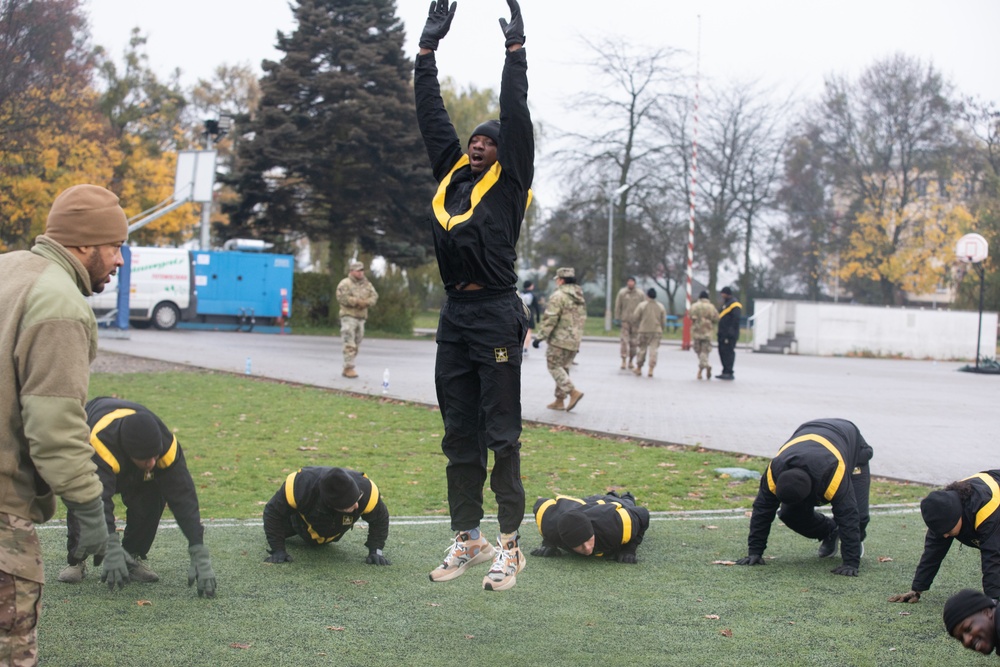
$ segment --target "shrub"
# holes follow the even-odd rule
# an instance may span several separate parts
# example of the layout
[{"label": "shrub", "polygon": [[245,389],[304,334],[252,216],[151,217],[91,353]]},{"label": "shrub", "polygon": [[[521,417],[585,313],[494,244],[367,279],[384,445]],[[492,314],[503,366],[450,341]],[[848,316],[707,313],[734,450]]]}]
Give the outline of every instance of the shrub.
[{"label": "shrub", "polygon": [[374,308],[369,309],[367,324],[367,329],[400,334],[412,334],[414,318],[421,305],[421,300],[413,295],[410,290],[402,269],[391,264],[382,277],[369,276],[379,296],[378,301]]}]

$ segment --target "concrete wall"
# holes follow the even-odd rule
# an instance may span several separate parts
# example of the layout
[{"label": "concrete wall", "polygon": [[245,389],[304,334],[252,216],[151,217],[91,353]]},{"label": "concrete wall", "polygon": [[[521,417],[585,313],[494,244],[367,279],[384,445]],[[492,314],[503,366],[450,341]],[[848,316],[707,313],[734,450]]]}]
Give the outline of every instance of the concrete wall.
[{"label": "concrete wall", "polygon": [[[760,314],[754,325],[753,348],[758,349],[777,333],[793,333],[796,343],[791,352],[806,355],[828,356],[854,354],[870,354],[880,356],[900,356],[919,359],[962,360],[976,360],[978,312],[928,310],[908,308],[892,308],[844,304],[776,301],[755,301],[755,312]],[[996,312],[983,312],[980,357],[994,357],[996,353],[998,317]]]}]

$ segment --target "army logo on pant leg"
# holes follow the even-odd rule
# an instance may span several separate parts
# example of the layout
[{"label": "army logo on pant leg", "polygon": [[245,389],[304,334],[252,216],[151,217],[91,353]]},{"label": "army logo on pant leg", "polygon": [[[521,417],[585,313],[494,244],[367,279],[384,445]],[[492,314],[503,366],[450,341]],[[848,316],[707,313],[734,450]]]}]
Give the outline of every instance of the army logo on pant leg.
[{"label": "army logo on pant leg", "polygon": [[508,351],[506,347],[501,348],[494,348],[495,359],[497,363],[505,363],[509,361]]}]

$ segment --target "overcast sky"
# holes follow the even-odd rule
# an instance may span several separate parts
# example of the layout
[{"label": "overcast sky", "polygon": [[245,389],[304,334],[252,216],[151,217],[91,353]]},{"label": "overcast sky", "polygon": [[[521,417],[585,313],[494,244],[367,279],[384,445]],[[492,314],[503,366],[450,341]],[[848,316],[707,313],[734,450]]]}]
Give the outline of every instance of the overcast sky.
[{"label": "overcast sky", "polygon": [[[567,106],[574,95],[585,91],[593,77],[584,64],[593,56],[582,40],[622,39],[637,47],[680,49],[690,54],[691,75],[699,52],[702,81],[754,81],[781,92],[814,98],[821,92],[824,76],[834,73],[854,78],[877,59],[901,52],[930,62],[955,83],[960,92],[1000,102],[1000,45],[995,32],[1000,24],[1000,0],[688,0],[682,3],[671,0],[521,0],[529,65],[529,100],[535,119],[566,130]],[[288,1],[279,0],[84,0],[89,10],[93,40],[120,57],[134,26],[148,36],[147,50],[153,69],[164,76],[179,67],[185,86],[210,76],[218,64],[248,63],[259,71],[262,59],[281,59],[274,47],[276,32],[295,29]],[[452,76],[461,84],[498,89],[504,49],[497,17],[509,15],[506,0],[460,0],[451,32],[438,49],[438,62],[442,75]],[[397,0],[397,12],[407,27],[407,52],[413,56],[430,0]]]}]

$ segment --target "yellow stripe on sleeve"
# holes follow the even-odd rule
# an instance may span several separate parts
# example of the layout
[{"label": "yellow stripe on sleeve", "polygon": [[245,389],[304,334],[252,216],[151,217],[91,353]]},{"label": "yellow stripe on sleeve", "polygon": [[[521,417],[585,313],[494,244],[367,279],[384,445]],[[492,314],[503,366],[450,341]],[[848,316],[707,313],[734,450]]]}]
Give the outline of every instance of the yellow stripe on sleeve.
[{"label": "yellow stripe on sleeve", "polygon": [[632,533],[632,519],[630,514],[623,507],[619,506],[615,508],[622,519],[623,527],[621,544],[624,545],[631,539]]},{"label": "yellow stripe on sleeve", "polygon": [[294,495],[294,481],[298,471],[288,474],[285,483],[285,490],[286,502],[293,508],[297,509],[297,504]]},{"label": "yellow stripe on sleeve", "polygon": [[178,445],[175,435],[167,452],[160,457],[157,462],[157,467],[163,469],[170,467],[176,459]]},{"label": "yellow stripe on sleeve", "polygon": [[369,501],[361,514],[368,514],[374,510],[379,500],[380,494],[377,485],[369,479],[369,482],[371,486],[371,495]]},{"label": "yellow stripe on sleeve", "polygon": [[[454,226],[468,220],[483,197],[497,182],[502,171],[502,167],[499,162],[494,163],[482,176],[474,186],[471,196],[470,207],[467,211],[454,216],[450,215],[445,208],[445,198],[447,189],[455,172],[463,166],[469,164],[469,155],[463,155],[442,180],[432,201],[432,208],[436,219],[443,228],[450,231]],[[529,188],[527,198],[526,211],[533,198],[533,192]]]},{"label": "yellow stripe on sleeve", "polygon": [[549,499],[540,506],[535,515],[536,523],[540,534],[542,534],[542,519],[544,514],[548,509],[556,504],[556,499]]}]

